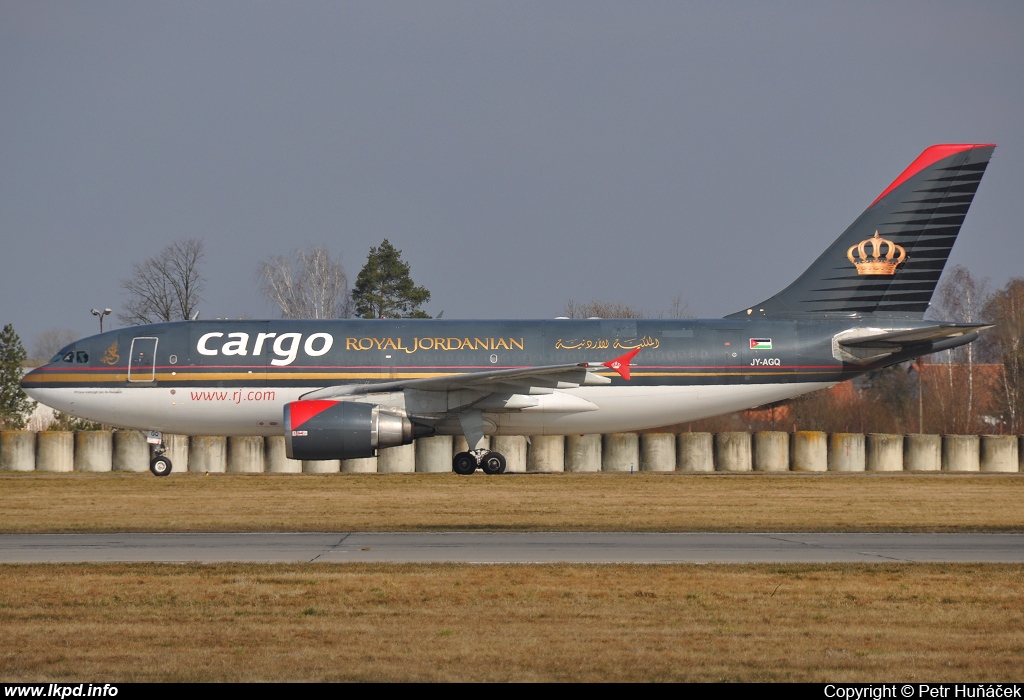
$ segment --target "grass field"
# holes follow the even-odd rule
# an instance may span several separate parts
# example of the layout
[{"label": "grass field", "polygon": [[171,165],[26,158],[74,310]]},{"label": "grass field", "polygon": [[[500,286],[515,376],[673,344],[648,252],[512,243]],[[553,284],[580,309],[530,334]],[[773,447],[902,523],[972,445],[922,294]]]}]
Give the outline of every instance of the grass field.
[{"label": "grass field", "polygon": [[432,530],[647,531],[1024,531],[1024,475],[838,475],[692,475],[643,473],[485,476],[429,475],[343,475],[319,476],[183,475],[160,479],[147,474],[0,475],[0,532],[231,531],[401,531]]},{"label": "grass field", "polygon": [[[0,565],[0,680],[7,681],[519,681],[1020,681],[1024,648],[1024,567],[1017,565],[491,565],[80,565]],[[1024,528],[1024,475],[512,475],[504,477],[437,475],[266,476],[32,475],[0,476],[0,528],[5,532],[188,531],[614,530],[643,531],[1020,531]]]},{"label": "grass field", "polygon": [[511,681],[1020,681],[1024,648],[1024,567],[997,565],[694,566],[248,565],[15,565],[0,567],[0,677],[5,681]]}]

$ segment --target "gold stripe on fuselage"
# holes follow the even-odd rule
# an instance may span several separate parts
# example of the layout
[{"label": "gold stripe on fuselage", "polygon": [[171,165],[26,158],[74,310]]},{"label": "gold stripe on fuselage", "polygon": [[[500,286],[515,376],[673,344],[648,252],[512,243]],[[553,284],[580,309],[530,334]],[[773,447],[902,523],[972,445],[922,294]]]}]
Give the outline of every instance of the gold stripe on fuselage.
[{"label": "gold stripe on fuselage", "polygon": [[[169,383],[188,383],[200,385],[212,381],[240,381],[253,380],[270,384],[281,381],[311,380],[317,382],[342,381],[389,381],[415,379],[443,378],[465,373],[456,367],[453,372],[418,372],[390,371],[386,377],[381,371],[331,372],[297,372],[262,370],[229,372],[201,371],[164,372],[156,374],[155,381]],[[753,376],[783,376],[833,374],[836,370],[832,368],[763,371],[758,369],[751,373],[745,368],[738,367],[727,371],[632,371],[631,376],[656,378],[719,377],[736,376],[746,372]],[[154,380],[136,380],[129,382],[125,373],[97,373],[93,371],[83,371],[33,375],[25,378],[26,385],[55,383],[77,385],[91,383],[139,385],[147,384]],[[613,372],[596,372],[599,376],[612,377],[618,376]]]}]

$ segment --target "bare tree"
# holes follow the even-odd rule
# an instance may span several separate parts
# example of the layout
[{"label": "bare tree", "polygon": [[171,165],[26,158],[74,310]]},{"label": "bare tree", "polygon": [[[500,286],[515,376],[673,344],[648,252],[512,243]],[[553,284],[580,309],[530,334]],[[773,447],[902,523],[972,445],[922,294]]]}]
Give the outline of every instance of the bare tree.
[{"label": "bare tree", "polygon": [[141,263],[134,263],[131,277],[121,281],[122,288],[129,294],[123,312],[118,314],[118,318],[127,325],[134,325],[190,319],[195,315],[206,282],[198,270],[204,256],[202,239],[188,239],[171,243],[155,256]]},{"label": "bare tree", "polygon": [[1002,365],[1002,394],[1000,402],[1002,411],[1011,433],[1017,433],[1021,430],[1024,413],[1024,278],[1013,278],[1008,281],[1004,288],[994,293],[989,299],[985,307],[985,315],[997,326],[987,333],[994,353]]},{"label": "bare tree", "polygon": [[694,314],[688,302],[684,300],[681,294],[677,294],[672,297],[669,311],[666,317],[671,319],[694,318]]},{"label": "bare tree", "polygon": [[[563,309],[562,316],[569,318],[646,318],[650,317],[642,309],[619,302],[607,302],[592,300],[588,303],[578,303],[570,299]],[[682,295],[676,294],[671,300],[669,309],[667,313],[659,313],[658,317],[676,319],[693,317],[689,304],[683,300]]]},{"label": "bare tree", "polygon": [[317,319],[346,318],[352,315],[347,276],[339,259],[334,261],[325,246],[315,246],[303,251],[293,251],[291,257],[281,256],[272,256],[260,263],[257,272],[261,292],[280,310],[283,319]]},{"label": "bare tree", "polygon": [[[949,389],[944,402],[946,418],[944,429],[959,433],[971,432],[975,421],[974,378],[975,348],[973,342],[952,350],[946,350],[947,370]],[[965,323],[977,323],[981,318],[988,296],[988,279],[976,280],[963,265],[956,265],[945,273],[937,289],[937,296],[934,312],[943,320]],[[954,362],[967,365],[963,378],[966,382],[966,387],[958,386],[953,366]]]},{"label": "bare tree", "polygon": [[642,310],[627,304],[606,302],[592,300],[588,303],[580,304],[571,299],[566,304],[562,313],[564,317],[575,319],[580,318],[645,318],[646,316]]},{"label": "bare tree", "polygon": [[43,362],[49,361],[57,352],[78,339],[79,334],[70,329],[49,329],[36,336],[34,343],[31,357],[34,361]]}]

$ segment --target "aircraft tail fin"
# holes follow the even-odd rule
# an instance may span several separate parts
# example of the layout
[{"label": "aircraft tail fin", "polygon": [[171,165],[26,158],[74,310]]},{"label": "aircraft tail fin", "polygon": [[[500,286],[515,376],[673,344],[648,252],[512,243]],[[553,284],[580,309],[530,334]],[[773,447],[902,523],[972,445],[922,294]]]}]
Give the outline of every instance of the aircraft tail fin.
[{"label": "aircraft tail fin", "polygon": [[927,148],[796,281],[779,293],[761,303],[731,315],[727,318],[834,317],[865,316],[922,319],[996,144],[942,144]]}]

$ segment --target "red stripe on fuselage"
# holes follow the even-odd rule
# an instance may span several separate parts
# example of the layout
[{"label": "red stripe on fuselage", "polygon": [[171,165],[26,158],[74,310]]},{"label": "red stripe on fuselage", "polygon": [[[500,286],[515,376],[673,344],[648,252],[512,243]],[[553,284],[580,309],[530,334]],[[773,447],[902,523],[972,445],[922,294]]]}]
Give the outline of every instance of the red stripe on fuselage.
[{"label": "red stripe on fuselage", "polygon": [[993,147],[997,144],[940,144],[927,148],[895,181],[872,202],[872,206],[906,181],[926,168],[943,159],[964,151],[985,147]]}]

